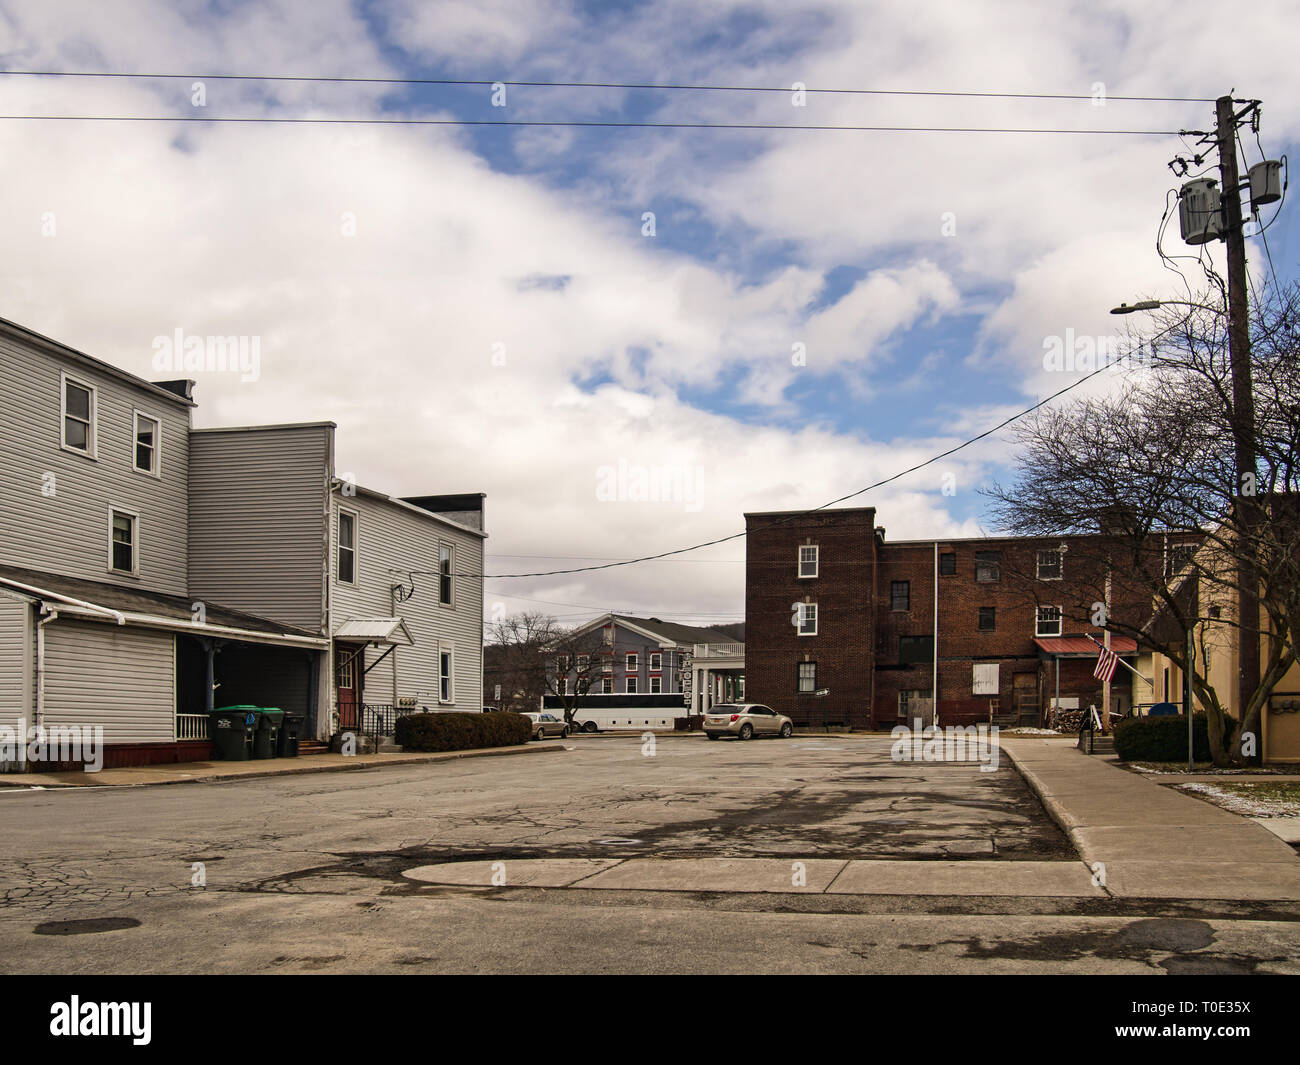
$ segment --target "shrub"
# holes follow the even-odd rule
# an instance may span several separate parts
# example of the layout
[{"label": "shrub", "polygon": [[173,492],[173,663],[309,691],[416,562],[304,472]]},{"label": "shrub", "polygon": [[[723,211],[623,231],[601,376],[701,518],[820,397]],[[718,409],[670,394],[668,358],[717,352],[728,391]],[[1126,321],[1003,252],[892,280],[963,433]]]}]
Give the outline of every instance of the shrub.
[{"label": "shrub", "polygon": [[395,742],[405,750],[437,752],[516,745],[526,743],[532,734],[532,721],[523,715],[506,711],[489,713],[455,712],[430,712],[405,715],[396,719]]},{"label": "shrub", "polygon": [[[1114,731],[1115,750],[1121,761],[1185,761],[1187,756],[1187,722],[1184,716],[1171,716],[1126,718],[1117,724]],[[1193,736],[1193,758],[1197,761],[1210,761],[1207,717],[1203,714],[1194,714],[1192,722]],[[1230,741],[1236,723],[1228,718],[1225,743]]]}]

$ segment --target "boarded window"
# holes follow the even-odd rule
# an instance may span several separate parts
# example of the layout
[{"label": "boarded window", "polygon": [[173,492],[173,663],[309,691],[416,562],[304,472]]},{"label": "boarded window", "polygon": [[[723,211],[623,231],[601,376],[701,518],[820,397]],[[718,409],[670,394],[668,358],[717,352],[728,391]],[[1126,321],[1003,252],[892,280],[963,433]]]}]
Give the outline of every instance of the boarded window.
[{"label": "boarded window", "polygon": [[982,695],[997,696],[999,692],[999,675],[1000,667],[998,663],[974,663],[973,668],[973,678],[972,695]]},{"label": "boarded window", "polygon": [[899,642],[899,660],[901,664],[911,664],[928,663],[932,661],[934,644],[932,635],[923,636],[901,636]]}]

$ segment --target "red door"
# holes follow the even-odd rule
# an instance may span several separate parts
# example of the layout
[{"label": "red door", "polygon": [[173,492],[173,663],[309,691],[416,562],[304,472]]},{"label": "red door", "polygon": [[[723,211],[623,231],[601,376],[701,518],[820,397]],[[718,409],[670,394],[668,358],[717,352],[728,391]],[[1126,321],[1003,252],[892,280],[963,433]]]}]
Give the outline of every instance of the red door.
[{"label": "red door", "polygon": [[361,647],[343,644],[338,644],[335,653],[335,677],[340,731],[359,728],[358,709],[361,701],[362,673],[364,661]]}]

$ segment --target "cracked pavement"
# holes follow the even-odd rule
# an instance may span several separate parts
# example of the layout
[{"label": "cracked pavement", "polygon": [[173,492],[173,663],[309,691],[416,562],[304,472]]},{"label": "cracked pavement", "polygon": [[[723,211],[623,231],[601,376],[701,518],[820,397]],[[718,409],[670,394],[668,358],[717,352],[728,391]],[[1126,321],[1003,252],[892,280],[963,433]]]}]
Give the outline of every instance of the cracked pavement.
[{"label": "cracked pavement", "polygon": [[[1293,905],[1127,901],[1101,897],[970,897],[616,889],[589,891],[522,886],[462,886],[412,881],[408,870],[447,863],[573,859],[836,859],[914,863],[921,877],[928,863],[1078,863],[1074,850],[1006,759],[993,774],[962,764],[892,764],[886,737],[840,736],[731,744],[660,736],[654,758],[644,757],[636,736],[576,737],[564,754],[471,759],[358,771],[136,788],[0,791],[0,946],[9,972],[746,972],[1175,972],[1300,972],[1300,909]],[[120,919],[101,932],[62,922]],[[199,862],[207,886],[191,886]]]}]

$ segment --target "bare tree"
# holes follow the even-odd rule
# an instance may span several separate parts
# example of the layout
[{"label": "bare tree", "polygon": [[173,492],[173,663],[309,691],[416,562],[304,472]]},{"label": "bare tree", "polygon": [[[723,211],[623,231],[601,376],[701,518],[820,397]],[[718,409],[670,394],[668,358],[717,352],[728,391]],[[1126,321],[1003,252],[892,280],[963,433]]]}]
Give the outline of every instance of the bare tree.
[{"label": "bare tree", "polygon": [[[1254,310],[1252,324],[1255,419],[1251,436],[1258,459],[1255,471],[1236,471],[1233,434],[1243,431],[1233,406],[1226,317],[1205,304],[1178,311],[1166,308],[1143,352],[1148,366],[1128,372],[1125,386],[1109,397],[1079,400],[1067,408],[1041,410],[1019,427],[1020,477],[1011,487],[995,486],[989,491],[998,523],[1011,531],[1039,535],[1093,532],[1108,534],[1090,539],[1095,574],[1107,576],[1112,596],[1151,607],[1125,616],[1113,610],[1107,619],[1111,631],[1126,632],[1191,672],[1195,694],[1207,710],[1212,753],[1216,764],[1226,764],[1231,756],[1225,741],[1236,728],[1235,756],[1245,760],[1257,746],[1261,712],[1270,693],[1295,660],[1300,608],[1297,433],[1300,417],[1300,299],[1292,288]],[[1205,639],[1187,662],[1187,634],[1212,616],[1215,622],[1263,636],[1264,655],[1237,723],[1228,721],[1220,694],[1209,684]],[[1244,583],[1256,588],[1265,623],[1222,608]],[[1101,586],[1090,591],[1104,602]]]},{"label": "bare tree", "polygon": [[565,721],[571,724],[583,698],[602,675],[609,653],[600,630],[585,631],[560,625],[554,617],[540,612],[524,612],[507,618],[491,627],[491,636],[495,649],[493,654],[504,688],[527,709],[540,708],[544,695],[558,697],[563,705]]}]

